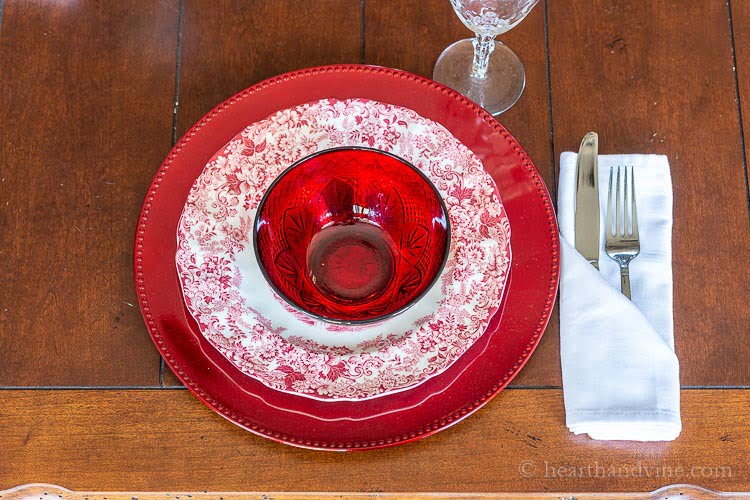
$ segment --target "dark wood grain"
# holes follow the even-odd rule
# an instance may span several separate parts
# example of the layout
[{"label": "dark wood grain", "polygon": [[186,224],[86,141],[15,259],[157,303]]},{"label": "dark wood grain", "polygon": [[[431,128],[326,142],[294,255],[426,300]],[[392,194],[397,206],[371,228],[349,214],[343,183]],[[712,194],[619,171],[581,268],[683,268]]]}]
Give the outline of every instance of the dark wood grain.
[{"label": "dark wood grain", "polygon": [[141,385],[158,383],[158,356],[147,335],[136,303],[132,273],[132,249],[137,215],[152,174],[170,147],[178,15],[177,0],[156,3],[135,1],[99,2],[93,0],[74,2],[5,2],[0,37],[0,142],[0,336],[0,386],[51,385]]},{"label": "dark wood grain", "polygon": [[748,204],[750,204],[750,179],[748,175],[748,146],[750,122],[750,2],[740,0],[730,1],[732,18],[736,64],[736,73],[743,125],[745,152],[745,181],[748,188]]},{"label": "dark wood grain", "polygon": [[506,491],[648,491],[673,483],[692,483],[723,490],[738,491],[750,489],[750,474],[746,466],[750,458],[750,392],[741,390],[685,390],[682,394],[683,432],[677,440],[669,443],[597,442],[572,434],[565,428],[561,390],[507,390],[485,408],[454,427],[418,442],[386,449],[346,454],[308,451],[274,443],[241,430],[210,411],[185,390],[128,391],[0,391],[0,418],[4,424],[0,445],[4,454],[0,464],[0,490],[28,482],[55,483],[74,490],[291,491],[485,492]]},{"label": "dark wood grain", "polygon": [[178,126],[180,136],[209,110],[232,95],[263,79],[292,70],[312,66],[337,63],[358,63],[361,59],[361,2],[349,0],[322,0],[313,2],[293,0],[257,0],[252,2],[201,0],[185,0]]},{"label": "dark wood grain", "polygon": [[670,161],[674,191],[673,247],[675,342],[681,368],[682,385],[747,385],[750,381],[750,344],[746,340],[750,315],[747,305],[748,279],[741,266],[750,259],[748,218],[734,81],[727,9],[723,2],[686,2],[679,0],[660,0],[637,2],[576,0],[571,2],[549,2],[549,33],[555,153],[576,149],[582,135],[589,130],[599,131],[601,153],[666,153]]},{"label": "dark wood grain", "polygon": [[[171,145],[179,0],[149,2],[144,0],[55,2],[0,0],[0,353],[0,386],[83,385],[156,385],[159,359],[143,327],[132,284],[131,251],[135,221],[149,181]],[[305,451],[270,442],[239,429],[209,410],[185,390],[0,390],[0,490],[24,483],[50,482],[78,490],[454,492],[542,491],[650,491],[667,484],[692,483],[726,491],[750,491],[750,390],[682,390],[683,433],[671,443],[597,442],[567,431],[560,389],[509,389],[472,417],[423,441],[384,450],[346,454]],[[740,270],[749,257],[748,188],[741,143],[739,106],[747,128],[750,114],[750,1],[731,0],[740,106],[735,95],[728,3],[669,0],[641,2],[573,0],[569,2],[548,1],[552,118],[550,124],[544,1],[517,27],[502,38],[526,64],[527,90],[517,105],[499,118],[529,152],[555,196],[554,160],[562,151],[575,149],[585,130],[600,132],[602,153],[652,152],[670,155],[675,191],[674,265],[676,341],[684,385],[750,385],[748,330],[750,282]],[[363,35],[366,63],[394,66],[430,77],[437,56],[451,42],[471,35],[454,15],[447,0],[216,0],[184,0],[178,129],[181,134],[215,104],[263,78],[303,66],[360,61]],[[557,314],[536,352],[514,383],[518,386],[560,385]],[[165,385],[178,383],[167,369]]]},{"label": "dark wood grain", "polygon": [[[442,51],[453,42],[473,35],[460,21],[447,0],[412,1],[386,0],[366,0],[365,5],[365,59],[366,63],[399,68],[431,78],[435,62]],[[525,67],[527,82],[524,94],[516,105],[498,118],[525,148],[537,167],[554,198],[555,176],[551,156],[549,127],[544,15],[543,5],[538,5],[523,22],[500,39],[516,52]],[[517,385],[560,385],[559,336],[556,310],[536,352],[512,384]]]}]

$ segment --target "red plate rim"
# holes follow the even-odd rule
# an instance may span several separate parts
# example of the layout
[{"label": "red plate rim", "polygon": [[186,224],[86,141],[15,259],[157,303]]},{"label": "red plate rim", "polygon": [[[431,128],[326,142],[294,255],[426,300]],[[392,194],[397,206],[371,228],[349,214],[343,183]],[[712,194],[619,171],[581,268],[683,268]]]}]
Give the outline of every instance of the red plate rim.
[{"label": "red plate rim", "polygon": [[[335,65],[302,69],[267,79],[236,94],[217,106],[200,120],[178,141],[160,167],[150,186],[139,217],[135,241],[134,266],[136,287],[140,307],[148,330],[158,350],[178,378],[205,404],[227,419],[251,432],[279,442],[305,448],[332,450],[372,449],[413,441],[435,433],[461,420],[488,402],[504,388],[525,364],[536,347],[551,316],[559,281],[559,241],[557,225],[551,200],[543,181],[526,153],[506,129],[481,107],[460,94],[431,80],[396,69],[361,65]],[[225,406],[202,387],[201,381],[193,378],[183,369],[172,355],[159,328],[149,300],[150,291],[146,282],[152,280],[157,282],[171,273],[168,268],[149,276],[144,275],[144,249],[149,245],[148,232],[152,205],[168,170],[191,140],[212,120],[231,107],[251,95],[295,79],[323,75],[352,73],[392,77],[415,87],[422,85],[447,97],[457,106],[474,113],[483,124],[490,127],[507,141],[507,145],[517,157],[513,162],[524,171],[539,197],[537,201],[543,207],[548,233],[546,237],[549,268],[543,269],[547,280],[543,307],[531,334],[510,370],[505,371],[493,385],[474,400],[411,431],[377,440],[344,442],[312,440],[297,436],[293,436],[256,424]],[[513,287],[512,275],[505,291]],[[511,243],[513,240],[513,227],[511,223]],[[501,322],[494,329],[491,334],[501,326]],[[176,276],[176,269],[170,270]],[[519,252],[514,252],[515,260]]]}]

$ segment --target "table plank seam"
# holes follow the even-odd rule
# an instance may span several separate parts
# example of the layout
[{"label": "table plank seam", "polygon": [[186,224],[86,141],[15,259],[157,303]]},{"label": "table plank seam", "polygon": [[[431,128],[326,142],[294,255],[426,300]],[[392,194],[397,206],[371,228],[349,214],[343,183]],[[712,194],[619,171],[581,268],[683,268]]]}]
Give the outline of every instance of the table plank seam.
[{"label": "table plank seam", "polygon": [[541,390],[558,389],[562,389],[562,386],[556,385],[509,385],[503,390]]},{"label": "table plank seam", "polygon": [[543,0],[544,26],[545,50],[545,58],[547,82],[548,112],[548,126],[550,153],[550,159],[552,170],[551,180],[552,184],[550,194],[556,209],[557,200],[556,198],[557,190],[557,171],[554,148],[554,134],[553,117],[552,96],[551,73],[550,55],[549,34],[547,0]]},{"label": "table plank seam", "polygon": [[[557,210],[557,166],[555,157],[554,136],[553,111],[551,71],[551,55],[549,39],[548,4],[548,0],[543,0],[544,29],[545,51],[545,64],[548,107],[548,126],[551,173],[551,183],[550,196],[554,205],[555,210]],[[559,304],[560,298],[560,290],[558,289],[555,301]],[[561,386],[547,386],[550,387],[561,388]],[[516,386],[520,388],[524,386]]]},{"label": "table plank seam", "polygon": [[172,147],[176,144],[178,137],[177,138],[178,128],[178,123],[177,119],[179,103],[180,70],[181,64],[182,42],[183,27],[184,7],[184,0],[179,0],[179,7],[178,23],[177,38],[176,60],[175,77],[174,103],[173,114],[172,141]]},{"label": "table plank seam", "polygon": [[366,64],[366,55],[365,22],[365,0],[361,0],[360,5],[360,60],[361,64]]},{"label": "table plank seam", "polygon": [[[176,61],[175,66],[175,82],[173,106],[172,141],[172,148],[177,143],[178,137],[178,121],[179,99],[180,75],[182,52],[182,43],[184,11],[184,0],[179,0],[178,28],[177,33]],[[164,387],[165,361],[161,355],[159,358],[159,368],[158,383],[159,387]]]},{"label": "table plank seam", "polygon": [[750,389],[750,385],[725,386],[709,385],[686,385],[681,387],[681,389],[688,390],[745,390]]},{"label": "table plank seam", "polygon": [[750,182],[748,174],[747,156],[744,132],[743,119],[741,103],[741,96],[739,88],[739,83],[735,44],[734,24],[732,14],[731,0],[727,0],[726,4],[727,6],[728,21],[730,38],[732,62],[734,82],[735,100],[737,108],[739,131],[739,137],[742,156],[747,204],[747,216],[750,223]]}]

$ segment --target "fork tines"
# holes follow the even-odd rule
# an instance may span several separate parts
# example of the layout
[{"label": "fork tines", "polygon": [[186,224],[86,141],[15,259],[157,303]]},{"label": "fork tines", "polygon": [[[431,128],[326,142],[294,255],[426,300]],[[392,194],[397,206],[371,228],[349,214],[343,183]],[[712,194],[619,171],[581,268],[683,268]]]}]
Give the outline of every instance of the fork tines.
[{"label": "fork tines", "polygon": [[[616,166],[615,192],[613,189],[613,179],[615,171],[615,167],[611,167],[609,180],[608,199],[607,221],[606,230],[608,239],[612,236],[638,240],[639,236],[638,234],[637,211],[634,184],[634,172],[632,166],[626,167]],[[621,183],[621,171],[624,178]],[[617,204],[613,208],[613,203]],[[616,227],[612,226],[616,223]]]}]

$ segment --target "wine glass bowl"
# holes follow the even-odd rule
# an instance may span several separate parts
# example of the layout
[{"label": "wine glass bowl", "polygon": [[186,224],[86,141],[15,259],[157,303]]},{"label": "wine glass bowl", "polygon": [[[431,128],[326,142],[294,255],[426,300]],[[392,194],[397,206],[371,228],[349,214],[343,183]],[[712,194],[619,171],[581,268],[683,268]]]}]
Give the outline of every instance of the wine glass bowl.
[{"label": "wine glass bowl", "polygon": [[478,0],[450,0],[455,12],[464,25],[475,33],[495,36],[505,33],[522,21],[539,0],[513,1],[504,1],[498,0],[494,1]]},{"label": "wine glass bowl", "polygon": [[523,20],[539,0],[449,0],[456,14],[463,24],[475,33],[475,38],[456,42],[443,51],[436,64],[432,79],[455,89],[477,102],[493,115],[499,114],[510,108],[522,95],[525,85],[525,74],[522,63],[512,50],[495,39],[496,36],[507,32]]},{"label": "wine glass bowl", "polygon": [[439,277],[448,255],[450,240],[447,210],[437,189],[419,170],[396,156],[375,149],[347,147],[324,150],[300,160],[279,176],[267,191],[259,205],[254,226],[254,247],[260,267],[273,290],[293,308],[323,321],[345,324],[369,323],[386,319],[406,310],[427,292]]}]

